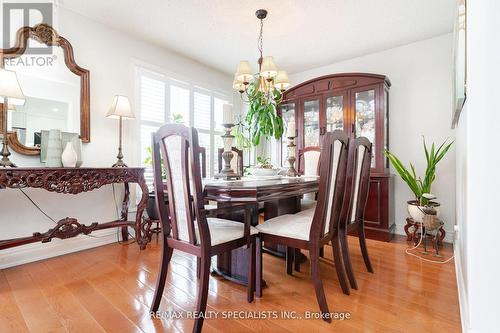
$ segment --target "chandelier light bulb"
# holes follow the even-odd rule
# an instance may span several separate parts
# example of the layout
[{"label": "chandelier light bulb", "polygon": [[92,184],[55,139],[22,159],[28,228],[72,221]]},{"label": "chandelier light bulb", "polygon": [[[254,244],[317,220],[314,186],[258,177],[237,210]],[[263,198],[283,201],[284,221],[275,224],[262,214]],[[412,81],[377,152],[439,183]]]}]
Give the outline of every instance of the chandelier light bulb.
[{"label": "chandelier light bulb", "polygon": [[278,70],[276,77],[274,79],[274,84],[275,88],[281,91],[283,91],[290,87],[290,83],[286,71],[282,70]]},{"label": "chandelier light bulb", "polygon": [[237,76],[235,75],[233,82],[233,89],[234,89],[241,93],[245,92],[246,85],[245,87],[245,85],[242,81],[238,80]]},{"label": "chandelier light bulb", "polygon": [[271,79],[275,77],[276,76],[278,72],[278,68],[276,65],[272,56],[267,56],[263,58],[263,59],[261,67],[260,76],[261,76],[267,79]]}]

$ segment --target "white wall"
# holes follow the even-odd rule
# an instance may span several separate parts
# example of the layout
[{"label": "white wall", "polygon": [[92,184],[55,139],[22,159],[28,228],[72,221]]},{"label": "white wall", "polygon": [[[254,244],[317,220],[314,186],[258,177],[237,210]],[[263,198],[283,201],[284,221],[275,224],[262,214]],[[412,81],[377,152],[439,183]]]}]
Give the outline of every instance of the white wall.
[{"label": "white wall", "polygon": [[[452,33],[430,39],[337,63],[290,75],[293,86],[312,78],[328,74],[348,72],[366,72],[386,75],[391,80],[389,122],[390,150],[406,164],[413,163],[420,174],[424,173],[426,162],[422,144],[422,134],[428,142],[440,143],[447,138],[454,139],[454,133],[451,129],[452,63]],[[437,195],[442,206],[442,218],[445,222],[448,242],[452,240],[452,232],[455,221],[455,152],[453,147],[446,157],[439,165],[432,191]],[[397,176],[395,184],[395,218],[397,226],[397,233],[404,234],[403,227],[407,216],[406,201],[414,197],[404,182]]]},{"label": "white wall", "polygon": [[[75,13],[59,7],[56,11],[55,26],[59,33],[72,43],[77,63],[91,72],[91,144],[84,145],[83,152],[84,166],[104,167],[112,165],[116,159],[118,140],[118,121],[104,117],[115,94],[129,95],[134,106],[135,88],[135,64],[149,64],[154,68],[183,80],[198,84],[205,87],[222,91],[231,91],[232,77],[170,51],[133,38]],[[87,224],[93,221],[109,221],[116,218],[116,210],[111,185],[96,191],[76,196],[63,196],[39,190],[26,190],[41,207],[51,216],[58,220],[67,216],[76,217],[83,223]],[[0,190],[0,239],[27,236],[36,231],[44,232],[54,224],[47,219],[17,190]],[[37,243],[7,250],[0,251],[0,268],[61,254],[109,242],[116,241],[116,230],[111,229],[95,233],[99,238],[83,236],[74,239],[43,244]],[[126,162],[131,166],[139,165],[138,133],[133,133],[132,129],[136,128],[134,121],[126,121],[124,131],[124,153]],[[14,153],[10,158],[20,166],[40,166],[38,158],[22,156]],[[116,186],[118,204],[120,201],[120,186]]]},{"label": "white wall", "polygon": [[500,164],[500,155],[497,147],[500,140],[500,110],[496,101],[500,84],[500,3],[496,0],[467,1],[467,101],[459,122],[457,133],[457,220],[459,231],[455,249],[461,311],[464,332],[498,332],[498,310],[500,306],[500,289],[497,284],[500,279],[500,266],[498,262],[498,194],[500,179],[497,174],[497,169]]}]

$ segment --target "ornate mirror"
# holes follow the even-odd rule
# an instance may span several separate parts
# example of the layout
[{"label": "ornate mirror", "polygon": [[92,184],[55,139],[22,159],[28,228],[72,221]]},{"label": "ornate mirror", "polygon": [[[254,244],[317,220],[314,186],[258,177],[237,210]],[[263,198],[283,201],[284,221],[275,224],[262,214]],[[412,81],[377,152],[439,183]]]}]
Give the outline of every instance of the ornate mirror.
[{"label": "ornate mirror", "polygon": [[[33,27],[24,27],[18,30],[16,37],[16,45],[9,49],[0,50],[0,66],[16,72],[18,77],[19,83],[26,97],[26,104],[8,111],[8,131],[10,148],[19,153],[27,155],[40,155],[40,139],[42,131],[53,129],[58,129],[64,132],[78,133],[83,142],[90,142],[90,72],[76,64],[72,47],[69,41],[58,34],[50,25],[40,24]],[[0,111],[0,124],[2,116]]]}]

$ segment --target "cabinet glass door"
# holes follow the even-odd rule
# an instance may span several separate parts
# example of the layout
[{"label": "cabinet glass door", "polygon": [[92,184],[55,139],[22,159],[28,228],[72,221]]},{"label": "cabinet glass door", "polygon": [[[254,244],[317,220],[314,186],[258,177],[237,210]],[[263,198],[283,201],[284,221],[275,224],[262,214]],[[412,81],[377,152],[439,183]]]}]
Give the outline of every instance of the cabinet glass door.
[{"label": "cabinet glass door", "polygon": [[304,109],[304,147],[313,146],[319,146],[320,128],[320,112],[319,114],[320,105],[319,100],[314,100],[305,101],[303,105]]},{"label": "cabinet glass door", "polygon": [[376,137],[375,128],[375,92],[374,88],[369,90],[356,92],[355,95],[355,133],[356,137],[362,136],[367,138],[372,144],[372,157],[371,166],[375,168],[375,148],[377,144],[375,141]]},{"label": "cabinet glass door", "polygon": [[337,130],[344,130],[344,113],[343,109],[344,103],[344,95],[338,96],[331,96],[326,99],[326,131],[331,132]]},{"label": "cabinet glass door", "polygon": [[281,166],[287,166],[288,151],[287,150],[288,140],[286,137],[287,131],[289,124],[293,122],[295,125],[295,103],[288,103],[284,104],[281,104],[281,113],[284,125],[284,130],[283,135],[281,141]]}]

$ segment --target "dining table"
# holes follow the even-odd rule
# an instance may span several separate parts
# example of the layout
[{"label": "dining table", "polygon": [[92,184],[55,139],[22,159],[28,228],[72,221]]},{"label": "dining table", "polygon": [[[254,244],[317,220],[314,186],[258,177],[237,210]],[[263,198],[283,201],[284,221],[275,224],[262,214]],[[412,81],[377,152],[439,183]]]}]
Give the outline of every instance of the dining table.
[{"label": "dining table", "polygon": [[[238,180],[226,180],[204,179],[204,196],[210,201],[215,201],[219,207],[226,207],[237,204],[254,204],[252,211],[252,225],[257,225],[259,221],[259,214],[263,212],[264,219],[267,220],[280,215],[298,213],[301,208],[301,198],[305,194],[319,191],[319,178],[314,176],[307,176],[293,177],[280,176],[276,177],[244,177]],[[218,256],[214,272],[228,279],[241,284],[247,284],[247,276],[248,268],[247,251],[243,247]],[[265,243],[264,250],[276,255],[283,255],[287,249],[277,244],[271,244]],[[243,222],[245,217],[237,214],[221,217]],[[257,276],[261,276],[261,267],[257,267]],[[266,282],[257,280],[257,284]],[[259,247],[256,251],[262,251]]]}]

